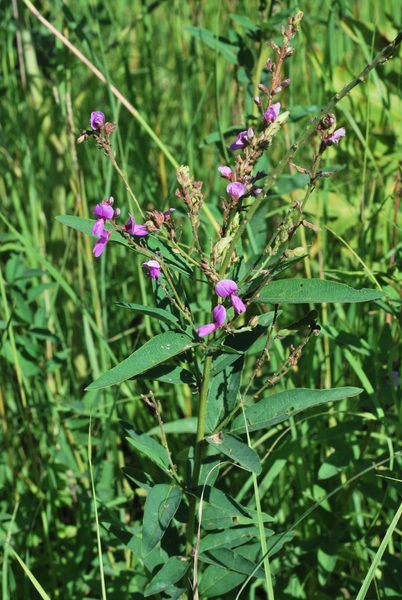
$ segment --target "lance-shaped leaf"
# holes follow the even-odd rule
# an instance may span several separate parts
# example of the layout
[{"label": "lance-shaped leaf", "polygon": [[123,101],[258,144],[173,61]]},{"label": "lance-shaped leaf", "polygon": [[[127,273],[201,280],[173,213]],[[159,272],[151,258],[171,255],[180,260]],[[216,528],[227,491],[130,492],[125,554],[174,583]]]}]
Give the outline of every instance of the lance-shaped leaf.
[{"label": "lance-shaped leaf", "polygon": [[[96,220],[72,215],[59,215],[61,216],[56,216],[56,220],[62,224],[67,226],[75,230],[91,236],[91,230]],[[105,228],[112,231],[110,241],[119,243],[128,247],[131,247],[129,242],[116,232],[109,223],[107,223]]]},{"label": "lance-shaped leaf", "polygon": [[169,472],[169,458],[166,449],[153,438],[145,434],[137,434],[130,423],[120,422],[120,424],[127,434],[127,441],[142,454],[143,454],[166,472]]},{"label": "lance-shaped leaf", "polygon": [[326,302],[355,303],[370,301],[378,299],[385,296],[384,292],[374,289],[356,289],[344,284],[336,282],[317,279],[284,279],[274,281],[268,284],[261,292],[255,302],[266,303],[321,303]]},{"label": "lance-shaped leaf", "polygon": [[207,437],[206,441],[211,445],[227,456],[233,461],[238,463],[247,470],[257,474],[261,473],[261,467],[260,460],[256,451],[243,442],[228,434],[221,432],[220,433]]},{"label": "lance-shaped leaf", "polygon": [[169,312],[163,309],[153,307],[145,306],[140,304],[121,302],[116,302],[117,306],[131,310],[157,319],[163,321],[168,324],[178,326],[178,320],[176,316]]},{"label": "lance-shaped leaf", "polygon": [[185,574],[190,565],[189,560],[181,557],[174,556],[169,558],[163,566],[157,573],[146,588],[144,593],[144,597],[147,597],[158,594],[180,580]]},{"label": "lance-shaped leaf", "polygon": [[[341,387],[339,388],[323,390],[307,389],[302,388],[284,391],[267,397],[253,405],[245,407],[245,414],[249,431],[254,431],[272,426],[285,420],[301,411],[314,406],[355,396],[362,392],[362,388],[350,387]],[[233,422],[231,426],[231,432],[242,433],[246,431],[243,414],[240,414]]]},{"label": "lance-shaped leaf", "polygon": [[88,386],[88,390],[104,388],[121,383],[154,367],[163,362],[192,348],[195,344],[190,337],[182,333],[171,331],[167,331],[156,336],[151,339],[127,358],[111,369],[103,374],[96,380]]},{"label": "lance-shaped leaf", "polygon": [[177,485],[157,484],[150,491],[145,502],[142,535],[142,555],[145,557],[157,544],[163,536],[178,508],[180,504],[182,496],[182,491]]}]

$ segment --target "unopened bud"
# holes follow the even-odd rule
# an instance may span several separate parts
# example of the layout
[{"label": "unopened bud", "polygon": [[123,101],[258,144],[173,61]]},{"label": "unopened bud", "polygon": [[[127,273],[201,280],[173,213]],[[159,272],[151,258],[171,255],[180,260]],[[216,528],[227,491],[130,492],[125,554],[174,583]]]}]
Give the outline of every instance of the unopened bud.
[{"label": "unopened bud", "polygon": [[286,50],[285,57],[286,59],[294,54],[294,47],[290,46],[288,46]]},{"label": "unopened bud", "polygon": [[119,208],[116,208],[114,211],[114,218],[117,218],[120,214],[121,212]]},{"label": "unopened bud", "polygon": [[247,133],[247,138],[250,142],[254,137],[254,133],[253,128],[249,127],[251,128],[248,128]]},{"label": "unopened bud", "polygon": [[254,98],[254,102],[260,109],[262,105],[262,104],[261,100],[259,96],[255,96]]},{"label": "unopened bud", "polygon": [[114,197],[112,196],[111,195],[107,201],[111,206],[114,204]]},{"label": "unopened bud", "polygon": [[274,64],[271,58],[269,58],[266,63],[266,66],[267,70],[271,72],[273,70]]},{"label": "unopened bud", "polygon": [[304,247],[300,246],[293,249],[288,250],[287,253],[288,257],[291,258],[299,258],[306,255],[306,250]]},{"label": "unopened bud", "polygon": [[258,318],[257,316],[253,316],[249,321],[249,326],[253,328],[257,326],[258,324]]},{"label": "unopened bud", "polygon": [[262,92],[266,94],[267,94],[269,93],[269,89],[264,84],[260,83],[258,86],[258,89]]}]

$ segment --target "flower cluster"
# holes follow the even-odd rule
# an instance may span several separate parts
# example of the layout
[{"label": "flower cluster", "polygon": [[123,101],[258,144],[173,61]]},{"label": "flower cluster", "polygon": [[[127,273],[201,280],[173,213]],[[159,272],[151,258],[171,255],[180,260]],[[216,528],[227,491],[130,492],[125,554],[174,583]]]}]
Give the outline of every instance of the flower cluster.
[{"label": "flower cluster", "polygon": [[[237,295],[238,287],[235,281],[228,279],[221,279],[215,286],[215,293],[221,298],[225,298],[230,297],[231,303],[237,316],[246,311],[246,307],[241,298]],[[224,325],[226,318],[226,310],[222,304],[220,304],[214,308],[212,312],[214,322],[206,324],[197,329],[198,335],[201,337],[208,335]]]}]

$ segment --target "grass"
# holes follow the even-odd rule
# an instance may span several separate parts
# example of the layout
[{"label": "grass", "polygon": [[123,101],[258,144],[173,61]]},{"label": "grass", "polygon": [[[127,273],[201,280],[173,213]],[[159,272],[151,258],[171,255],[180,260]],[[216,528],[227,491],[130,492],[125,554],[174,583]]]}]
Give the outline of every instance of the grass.
[{"label": "grass", "polygon": [[[196,409],[190,386],[167,385],[142,379],[100,392],[85,390],[89,383],[160,331],[156,322],[116,307],[115,301],[152,303],[150,282],[142,280],[140,264],[127,258],[124,248],[113,244],[99,262],[92,258],[91,239],[61,226],[54,218],[60,214],[90,215],[94,204],[112,193],[125,218],[135,204],[108,161],[91,145],[74,143],[92,110],[103,110],[118,126],[114,142],[117,157],[143,210],[175,206],[182,240],[188,240],[189,232],[179,200],[175,197],[175,164],[188,164],[208,193],[202,227],[211,232],[218,216],[223,187],[215,168],[226,160],[226,145],[253,110],[256,74],[270,54],[265,41],[276,35],[284,16],[276,17],[277,11],[295,11],[296,2],[273,2],[271,19],[261,17],[259,1],[222,1],[218,20],[217,3],[112,1],[64,3],[36,3],[43,16],[67,37],[124,96],[126,105],[20,3],[1,7],[0,63],[2,102],[0,161],[1,224],[0,231],[0,443],[0,534],[4,547],[2,582],[3,598],[47,598],[140,598],[156,564],[144,564],[136,549],[145,493],[125,477],[122,467],[139,467],[117,421],[135,422],[136,431],[147,432],[158,424],[139,396],[151,389],[162,405],[163,422],[176,424],[177,433],[167,434],[173,454],[192,443],[193,436],[181,430],[182,419],[195,416]],[[348,132],[338,150],[329,149],[324,167],[337,170],[308,201],[307,219],[320,227],[318,235],[308,229],[296,244],[308,248],[309,259],[295,267],[292,274],[342,280],[356,287],[382,287],[388,298],[366,305],[326,305],[318,309],[322,333],[310,343],[282,387],[362,386],[364,393],[327,410],[314,412],[250,437],[264,463],[257,485],[262,510],[275,517],[276,532],[294,534],[269,560],[276,598],[399,598],[402,592],[398,575],[400,531],[395,517],[400,513],[400,476],[401,362],[400,293],[402,247],[400,211],[400,56],[378,69],[336,109],[337,120]],[[273,169],[308,117],[297,118],[306,107],[320,107],[398,33],[399,1],[299,0],[305,16],[290,69],[291,84],[282,98],[294,115],[281,138],[273,146],[262,168]],[[258,244],[291,203],[304,197],[291,168],[279,182],[269,207],[259,210],[248,231],[251,243]],[[219,477],[220,487],[255,508],[253,475],[234,469]],[[187,28],[201,27],[219,34],[240,49],[238,64],[225,47],[211,48]],[[274,374],[296,336],[287,333],[273,344],[270,368]],[[209,298],[198,280],[192,282],[200,303],[193,313],[200,324],[209,309]],[[304,315],[301,306],[284,308],[284,322],[292,322]],[[262,597],[263,583],[260,579],[245,591],[243,597]],[[258,35],[232,15],[241,15],[263,29]],[[297,156],[297,164],[309,166],[311,149],[307,147]],[[88,426],[92,417],[91,460],[88,466]],[[143,467],[153,474],[153,466],[144,459]],[[258,563],[260,546],[251,559]]]}]

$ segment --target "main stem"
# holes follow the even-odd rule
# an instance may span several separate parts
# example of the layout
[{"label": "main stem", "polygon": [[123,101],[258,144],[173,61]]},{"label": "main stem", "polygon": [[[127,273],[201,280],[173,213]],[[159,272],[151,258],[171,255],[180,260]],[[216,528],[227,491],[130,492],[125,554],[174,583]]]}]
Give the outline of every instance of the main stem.
[{"label": "main stem", "polygon": [[[196,440],[194,454],[194,465],[191,483],[193,487],[198,485],[202,459],[202,444],[205,434],[205,420],[207,404],[209,384],[211,374],[212,356],[208,355],[205,360],[199,401]],[[188,555],[191,553],[193,545],[194,529],[195,525],[196,497],[192,496],[189,509],[189,516],[186,535],[187,542],[186,549]]]}]

